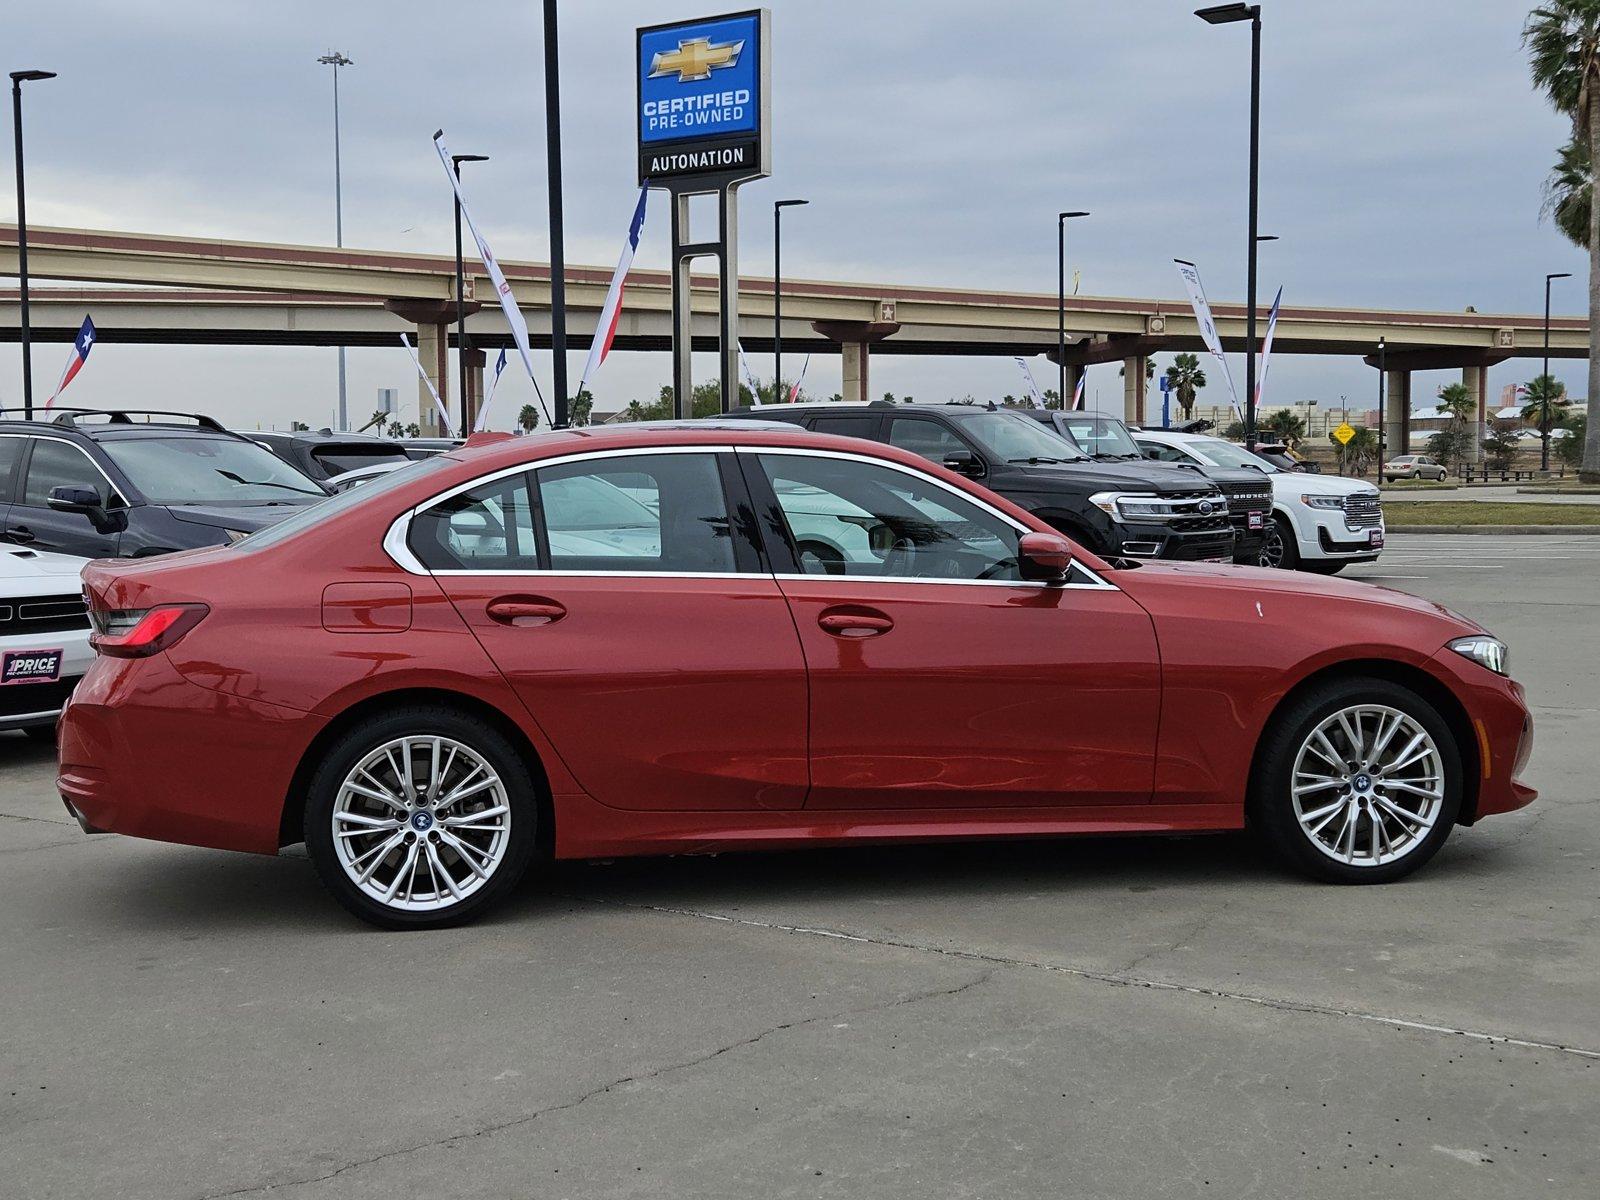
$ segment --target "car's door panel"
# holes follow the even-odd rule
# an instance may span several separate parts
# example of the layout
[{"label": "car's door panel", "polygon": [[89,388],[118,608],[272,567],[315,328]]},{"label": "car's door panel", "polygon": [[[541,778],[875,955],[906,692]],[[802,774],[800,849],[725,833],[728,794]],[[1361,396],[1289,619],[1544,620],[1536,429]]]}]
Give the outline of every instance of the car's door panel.
[{"label": "car's door panel", "polygon": [[[413,539],[429,566],[455,557],[467,570],[435,569],[439,582],[585,791],[603,804],[622,809],[722,810],[799,808],[808,784],[805,741],[807,698],[805,665],[787,603],[772,575],[760,571],[752,546],[740,547],[713,453],[605,456],[539,469],[537,483],[522,475],[504,481],[499,496],[452,502],[413,523]],[[714,491],[714,499],[695,508],[684,497],[692,488]]]},{"label": "car's door panel", "polygon": [[79,513],[59,512],[48,507],[47,501],[52,488],[62,485],[94,489],[109,508],[121,504],[111,484],[80,447],[59,438],[33,437],[31,451],[23,465],[21,480],[15,499],[5,517],[5,540],[37,549],[90,557],[112,557],[119,553],[120,531],[98,531],[88,516]]},{"label": "car's door panel", "polygon": [[[910,472],[814,453],[742,455],[759,502],[780,510],[763,528],[787,525],[794,570],[780,570],[779,581],[794,613],[811,680],[810,739],[812,785],[808,807],[850,809],[1144,804],[1151,799],[1160,690],[1157,649],[1151,618],[1125,594],[1084,574],[1074,586],[1046,587],[1021,581],[1013,567],[1017,532],[1007,521]],[[880,515],[891,529],[829,535],[829,518],[847,531],[871,519]],[[873,477],[853,482],[816,465],[831,459]],[[828,541],[837,546],[839,560],[801,553],[799,547]]]}]

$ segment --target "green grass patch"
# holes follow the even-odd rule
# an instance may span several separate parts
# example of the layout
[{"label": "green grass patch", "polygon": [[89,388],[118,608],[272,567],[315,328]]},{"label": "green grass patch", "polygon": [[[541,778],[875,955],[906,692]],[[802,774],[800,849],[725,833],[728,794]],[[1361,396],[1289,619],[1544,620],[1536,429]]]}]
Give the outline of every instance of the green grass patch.
[{"label": "green grass patch", "polygon": [[1427,480],[1400,480],[1393,482],[1386,482],[1382,484],[1383,491],[1428,491],[1457,490],[1460,485],[1456,483],[1450,482]]},{"label": "green grass patch", "polygon": [[1406,502],[1389,500],[1383,506],[1386,523],[1390,525],[1441,526],[1466,525],[1525,525],[1592,526],[1600,525],[1600,504],[1562,504],[1455,501]]}]

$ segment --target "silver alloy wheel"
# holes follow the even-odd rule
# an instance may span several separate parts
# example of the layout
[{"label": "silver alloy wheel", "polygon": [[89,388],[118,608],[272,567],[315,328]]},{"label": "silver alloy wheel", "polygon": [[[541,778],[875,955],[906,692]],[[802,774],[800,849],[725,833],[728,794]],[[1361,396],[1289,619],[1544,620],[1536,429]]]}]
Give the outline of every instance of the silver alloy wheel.
[{"label": "silver alloy wheel", "polygon": [[412,735],[394,739],[376,748],[352,768],[339,787],[331,815],[334,851],[349,880],[363,893],[385,907],[406,911],[434,911],[458,904],[486,884],[503,861],[509,848],[511,812],[504,783],[491,764],[468,745],[444,736]]},{"label": "silver alloy wheel", "polygon": [[1435,740],[1417,720],[1399,709],[1370,703],[1342,708],[1319,723],[1304,740],[1295,760],[1291,784],[1293,808],[1303,834],[1320,853],[1349,867],[1375,867],[1400,860],[1421,845],[1437,823],[1445,798],[1444,761]]},{"label": "silver alloy wheel", "polygon": [[1282,530],[1276,521],[1272,519],[1269,523],[1258,553],[1258,565],[1268,568],[1277,568],[1282,567],[1285,549]]}]

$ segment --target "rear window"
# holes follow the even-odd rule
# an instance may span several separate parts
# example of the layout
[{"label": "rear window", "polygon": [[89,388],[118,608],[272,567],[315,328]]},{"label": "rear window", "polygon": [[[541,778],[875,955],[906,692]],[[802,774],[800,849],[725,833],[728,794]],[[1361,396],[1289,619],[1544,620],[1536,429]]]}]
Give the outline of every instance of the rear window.
[{"label": "rear window", "polygon": [[311,455],[331,476],[361,468],[390,463],[405,463],[413,460],[402,447],[326,447],[312,450]]}]

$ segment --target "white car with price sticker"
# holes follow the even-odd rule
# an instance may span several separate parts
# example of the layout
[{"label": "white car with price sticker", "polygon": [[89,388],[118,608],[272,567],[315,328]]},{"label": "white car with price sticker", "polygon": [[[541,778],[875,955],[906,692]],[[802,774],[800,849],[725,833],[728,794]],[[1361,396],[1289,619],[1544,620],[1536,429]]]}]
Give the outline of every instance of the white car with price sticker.
[{"label": "white car with price sticker", "polygon": [[41,741],[53,738],[56,719],[70,694],[95,657],[89,642],[90,628],[79,576],[86,559],[10,545],[0,545],[0,730],[18,729]]},{"label": "white car with price sticker", "polygon": [[1160,430],[1138,430],[1133,438],[1148,458],[1200,466],[1245,467],[1262,471],[1271,480],[1273,509],[1259,553],[1258,565],[1332,575],[1351,563],[1376,561],[1385,545],[1386,533],[1377,486],[1357,479],[1284,470],[1240,446],[1217,437]]}]

